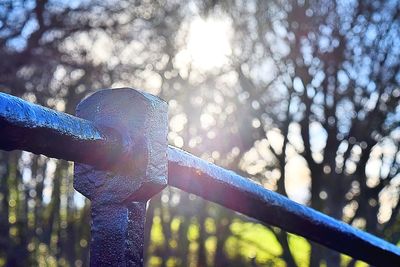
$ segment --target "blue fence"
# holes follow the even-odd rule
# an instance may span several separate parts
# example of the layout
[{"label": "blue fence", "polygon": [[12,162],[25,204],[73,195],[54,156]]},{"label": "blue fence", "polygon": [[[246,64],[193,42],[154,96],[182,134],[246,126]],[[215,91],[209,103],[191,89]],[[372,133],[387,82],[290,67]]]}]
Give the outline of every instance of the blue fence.
[{"label": "blue fence", "polygon": [[147,201],[167,186],[176,187],[268,224],[279,227],[286,231],[300,235],[337,251],[377,266],[400,266],[400,249],[392,244],[348,225],[266,189],[248,179],[203,160],[167,144],[168,120],[166,103],[155,96],[129,88],[100,90],[78,104],[76,117],[27,102],[11,95],[0,93],[0,149],[7,150],[19,149],[75,162],[74,188],[91,200],[92,223],[91,228],[90,259],[91,266],[143,266],[144,221]]}]

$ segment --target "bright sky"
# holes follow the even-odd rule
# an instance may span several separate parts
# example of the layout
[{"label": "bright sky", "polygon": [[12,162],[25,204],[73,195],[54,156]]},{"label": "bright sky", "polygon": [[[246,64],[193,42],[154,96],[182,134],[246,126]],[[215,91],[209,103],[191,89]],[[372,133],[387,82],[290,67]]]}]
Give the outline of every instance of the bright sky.
[{"label": "bright sky", "polygon": [[195,18],[190,25],[187,46],[187,51],[191,58],[193,65],[204,70],[221,67],[228,62],[228,58],[231,54],[231,47],[230,40],[232,32],[232,28],[229,20],[225,19],[209,18],[205,20],[201,18]]},{"label": "bright sky", "polygon": [[187,33],[183,40],[183,46],[180,52],[177,53],[175,60],[175,64],[178,69],[184,70],[190,68],[199,72],[205,72],[220,68],[229,63],[229,57],[232,53],[231,46],[231,37],[233,33],[231,22],[228,18],[222,18],[210,17],[206,19],[200,17],[196,17],[188,23],[187,29],[183,26],[183,30],[187,30]]}]

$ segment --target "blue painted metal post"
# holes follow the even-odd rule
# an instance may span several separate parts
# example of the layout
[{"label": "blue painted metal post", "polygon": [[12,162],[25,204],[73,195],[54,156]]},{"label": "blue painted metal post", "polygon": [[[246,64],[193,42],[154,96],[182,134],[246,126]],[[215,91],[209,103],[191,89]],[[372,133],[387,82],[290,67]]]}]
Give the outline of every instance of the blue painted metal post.
[{"label": "blue painted metal post", "polygon": [[75,171],[74,188],[91,200],[92,229],[91,233],[92,237],[90,247],[90,266],[143,266],[143,253],[144,231],[146,201],[165,187],[167,182],[167,106],[165,102],[151,95],[131,89],[126,89],[106,90],[97,92],[81,102],[77,108],[77,115],[102,127],[110,127],[120,132],[122,139],[122,149],[113,166],[109,166],[110,171],[104,171],[90,165],[80,164],[75,164]]},{"label": "blue painted metal post", "polygon": [[144,229],[145,221],[146,203],[142,202],[133,202],[128,205],[128,228],[126,242],[127,247],[126,252],[126,256],[127,266],[136,266],[135,263],[139,262],[143,263],[144,241]]}]

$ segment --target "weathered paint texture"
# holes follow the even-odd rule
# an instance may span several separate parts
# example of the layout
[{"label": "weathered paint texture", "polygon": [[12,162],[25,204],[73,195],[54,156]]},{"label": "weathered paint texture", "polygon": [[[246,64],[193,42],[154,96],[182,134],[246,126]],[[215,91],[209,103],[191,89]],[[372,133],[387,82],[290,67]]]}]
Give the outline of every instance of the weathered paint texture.
[{"label": "weathered paint texture", "polygon": [[143,266],[144,262],[143,258],[144,244],[144,229],[146,214],[146,203],[142,202],[133,202],[128,205],[128,222],[127,237],[125,241],[127,249],[125,251],[126,255],[127,266]]},{"label": "weathered paint texture", "polygon": [[91,266],[143,266],[143,253],[145,209],[146,201],[165,187],[167,183],[167,106],[165,102],[151,95],[127,88],[122,89],[106,90],[99,91],[82,101],[77,108],[77,116],[93,122],[103,127],[109,127],[118,131],[122,137],[122,151],[117,157],[114,165],[110,167],[110,171],[99,170],[98,168],[83,164],[75,164],[75,171],[74,188],[80,192],[92,201],[92,237],[90,249],[91,257]]},{"label": "weathered paint texture", "polygon": [[120,154],[115,156],[115,164],[111,167],[112,171],[107,172],[82,164],[76,164],[74,185],[75,189],[90,199],[96,197],[96,201],[112,203],[139,200],[147,200],[167,185],[167,120],[168,108],[165,102],[154,96],[128,88],[103,90],[99,91],[82,101],[77,108],[77,116],[93,122],[97,125],[116,129],[122,137],[122,149]]}]

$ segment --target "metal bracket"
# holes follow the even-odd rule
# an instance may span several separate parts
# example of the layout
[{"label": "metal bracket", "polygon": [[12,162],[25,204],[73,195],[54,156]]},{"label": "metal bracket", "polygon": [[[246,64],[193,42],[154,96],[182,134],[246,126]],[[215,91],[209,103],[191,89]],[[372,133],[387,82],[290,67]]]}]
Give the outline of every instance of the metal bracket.
[{"label": "metal bracket", "polygon": [[164,188],[167,184],[167,133],[168,127],[167,116],[168,108],[165,102],[154,96],[128,88],[108,89],[97,92],[82,101],[76,109],[77,116],[93,122],[96,126],[112,128],[120,133],[122,141],[122,153],[117,154],[113,166],[109,166],[110,171],[105,171],[96,167],[79,163],[75,164],[75,174],[74,185],[75,189],[91,200],[92,227],[91,231],[92,237],[90,251],[90,266],[143,266],[144,221],[146,201]]}]

